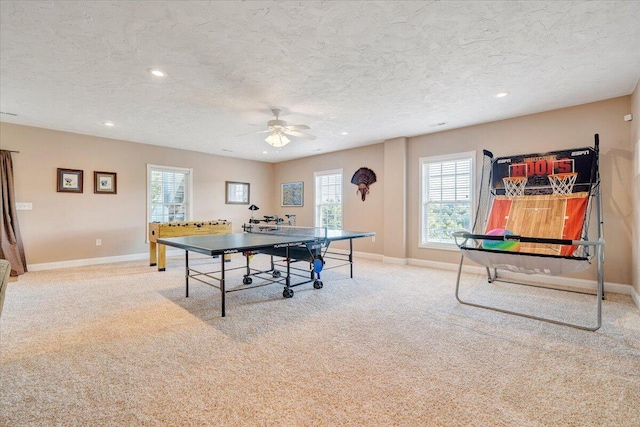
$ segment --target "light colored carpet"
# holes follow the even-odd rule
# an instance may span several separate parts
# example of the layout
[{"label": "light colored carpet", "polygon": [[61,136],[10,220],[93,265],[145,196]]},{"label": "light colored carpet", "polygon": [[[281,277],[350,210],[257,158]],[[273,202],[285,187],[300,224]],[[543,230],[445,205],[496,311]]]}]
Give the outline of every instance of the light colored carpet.
[{"label": "light colored carpet", "polygon": [[[190,297],[185,299],[182,258],[169,260],[167,272],[158,272],[143,261],[27,273],[9,286],[0,324],[0,426],[537,426],[640,426],[640,312],[628,296],[610,294],[604,303],[603,326],[598,332],[588,332],[461,305],[454,298],[455,272],[356,260],[354,280],[343,267],[324,274],[324,289],[316,290],[309,285],[297,287],[293,299],[282,299],[282,288],[277,285],[227,295],[227,318],[220,318],[218,290],[201,284],[192,284]],[[594,318],[593,297],[502,284],[488,285],[482,276],[464,275],[466,296],[482,300],[481,291],[490,291],[497,303],[579,321]],[[211,260],[199,259],[194,262],[209,265]],[[240,255],[234,255],[234,264],[241,263]]]}]

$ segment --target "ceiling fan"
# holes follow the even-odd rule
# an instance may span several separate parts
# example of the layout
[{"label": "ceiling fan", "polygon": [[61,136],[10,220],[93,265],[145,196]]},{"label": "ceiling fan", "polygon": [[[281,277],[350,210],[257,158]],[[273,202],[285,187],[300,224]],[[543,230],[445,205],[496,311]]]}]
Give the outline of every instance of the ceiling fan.
[{"label": "ceiling fan", "polygon": [[317,138],[315,136],[298,131],[303,130],[310,129],[310,127],[306,125],[287,125],[287,122],[279,119],[281,111],[280,109],[271,109],[276,119],[267,121],[267,130],[254,133],[265,133],[269,132],[271,133],[265,140],[266,142],[274,147],[279,148],[285,146],[291,141],[286,135],[313,140]]}]

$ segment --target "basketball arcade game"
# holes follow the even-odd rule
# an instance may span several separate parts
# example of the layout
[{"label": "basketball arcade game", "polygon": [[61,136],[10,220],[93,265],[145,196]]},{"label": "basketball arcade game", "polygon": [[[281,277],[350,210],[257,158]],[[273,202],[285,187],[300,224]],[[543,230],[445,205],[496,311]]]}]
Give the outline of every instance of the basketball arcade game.
[{"label": "basketball arcade game", "polygon": [[[600,195],[600,180],[598,168],[599,138],[596,133],[594,147],[583,148],[536,154],[494,158],[491,152],[484,150],[483,168],[479,199],[473,232],[456,232],[453,237],[461,251],[456,287],[456,297],[460,303],[591,331],[596,330],[601,326],[602,300],[604,296],[604,242],[602,228],[602,207]],[[497,281],[520,284],[524,283],[501,279],[498,275],[498,270],[529,274],[562,275],[580,271],[591,267],[591,260],[595,255],[597,268],[596,291],[596,326],[585,326],[462,300],[459,294],[462,267],[465,257],[486,267],[489,283]],[[595,240],[589,240],[589,220],[591,209],[595,210],[596,221]]]}]

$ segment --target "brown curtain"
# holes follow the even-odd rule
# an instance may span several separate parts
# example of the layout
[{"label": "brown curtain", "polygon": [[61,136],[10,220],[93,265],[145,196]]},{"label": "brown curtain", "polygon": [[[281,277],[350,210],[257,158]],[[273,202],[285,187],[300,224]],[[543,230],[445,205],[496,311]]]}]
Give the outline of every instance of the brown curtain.
[{"label": "brown curtain", "polygon": [[6,150],[0,150],[0,176],[2,191],[2,202],[0,208],[0,213],[2,217],[0,257],[9,261],[11,265],[11,276],[21,275],[27,271],[27,266],[24,249],[18,223],[16,207],[13,172],[13,168],[11,152]]}]

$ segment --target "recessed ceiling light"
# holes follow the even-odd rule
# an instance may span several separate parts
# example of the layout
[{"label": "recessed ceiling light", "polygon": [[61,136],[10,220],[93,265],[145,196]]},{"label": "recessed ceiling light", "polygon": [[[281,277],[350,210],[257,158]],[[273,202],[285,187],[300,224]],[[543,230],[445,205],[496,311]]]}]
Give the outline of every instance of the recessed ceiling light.
[{"label": "recessed ceiling light", "polygon": [[345,132],[341,132],[341,135],[348,135],[348,132],[344,131]]},{"label": "recessed ceiling light", "polygon": [[266,151],[262,151],[262,154],[268,154],[268,152]]},{"label": "recessed ceiling light", "polygon": [[156,69],[150,69],[149,72],[155,76],[160,77],[165,77],[166,75],[163,71]]},{"label": "recessed ceiling light", "polygon": [[115,126],[114,123],[110,122],[111,121],[107,121],[103,123],[106,126],[111,127]]},{"label": "recessed ceiling light", "polygon": [[496,98],[500,98],[505,97],[510,93],[508,92],[500,92],[495,95]]}]

